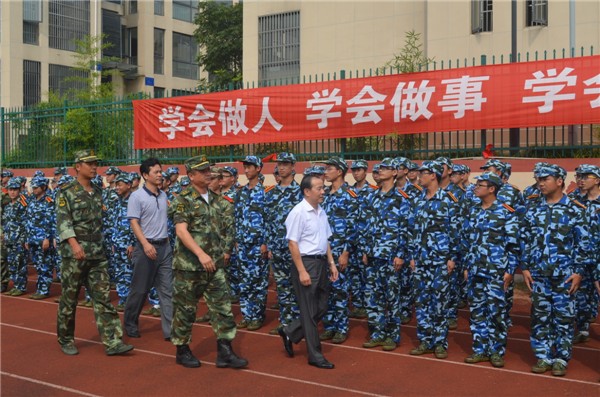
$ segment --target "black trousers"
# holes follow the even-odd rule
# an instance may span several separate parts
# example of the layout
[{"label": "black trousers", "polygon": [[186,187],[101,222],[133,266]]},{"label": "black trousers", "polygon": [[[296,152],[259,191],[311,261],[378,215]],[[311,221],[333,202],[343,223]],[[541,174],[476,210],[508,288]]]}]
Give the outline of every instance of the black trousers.
[{"label": "black trousers", "polygon": [[304,337],[306,341],[309,362],[319,362],[324,359],[321,349],[321,345],[317,328],[318,323],[327,312],[329,288],[328,271],[327,259],[317,259],[304,257],[302,260],[305,268],[311,279],[311,286],[304,286],[300,283],[299,276],[296,266],[292,264],[291,269],[291,278],[300,310],[300,316],[291,322],[284,330],[292,342],[298,344]]}]

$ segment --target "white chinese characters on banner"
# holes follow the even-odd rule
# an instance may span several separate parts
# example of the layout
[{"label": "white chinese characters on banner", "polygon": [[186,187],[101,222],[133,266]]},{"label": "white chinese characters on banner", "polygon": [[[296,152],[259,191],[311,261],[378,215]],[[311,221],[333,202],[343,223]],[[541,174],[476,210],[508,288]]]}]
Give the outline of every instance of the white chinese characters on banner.
[{"label": "white chinese characters on banner", "polygon": [[347,109],[347,113],[357,113],[351,120],[353,125],[361,123],[367,123],[371,122],[375,124],[379,123],[382,120],[377,111],[383,110],[385,106],[383,102],[385,100],[386,96],[375,91],[370,85],[366,85],[360,90],[358,94],[347,102],[348,105],[360,105],[355,107],[349,106]]},{"label": "white chinese characters on banner", "polygon": [[248,129],[245,124],[246,111],[247,107],[246,105],[242,105],[242,100],[238,97],[234,106],[233,100],[221,101],[220,104],[219,120],[222,124],[222,135],[224,136],[230,133],[237,136],[240,131],[247,133]]},{"label": "white chinese characters on banner", "polygon": [[443,112],[454,112],[454,119],[463,118],[466,110],[470,110],[480,112],[482,103],[487,102],[487,98],[484,98],[482,92],[482,82],[489,80],[489,76],[472,77],[468,75],[464,75],[457,79],[442,80],[442,83],[447,85],[446,89],[446,93],[443,97],[443,100],[438,102]]},{"label": "white chinese characters on banner", "polygon": [[320,112],[316,114],[310,114],[306,116],[306,120],[320,120],[317,125],[319,129],[325,129],[328,125],[328,120],[332,118],[341,118],[341,111],[332,112],[333,107],[341,105],[342,101],[342,97],[338,95],[341,90],[335,87],[330,94],[329,90],[327,89],[320,92],[315,92],[312,94],[313,98],[307,101],[307,109],[309,109]]},{"label": "white chinese characters on banner", "polygon": [[187,119],[193,122],[190,122],[188,127],[196,129],[192,132],[192,137],[205,136],[211,137],[214,133],[211,127],[217,123],[213,120],[215,113],[205,109],[204,105],[198,103],[194,112]]},{"label": "white chinese characters on banner", "polygon": [[522,99],[522,103],[528,103],[543,102],[538,108],[539,113],[547,113],[553,111],[554,101],[562,101],[575,99],[575,93],[558,94],[567,86],[573,86],[576,84],[577,76],[568,76],[574,69],[566,67],[558,74],[555,68],[547,70],[547,78],[543,71],[537,71],[533,73],[534,79],[526,79],[524,88],[535,93],[544,93],[543,95],[533,96],[527,96]]},{"label": "white chinese characters on banner", "polygon": [[584,81],[584,84],[589,87],[590,86],[595,85],[595,88],[584,88],[584,95],[598,95],[596,99],[590,100],[590,104],[591,108],[596,108],[600,107],[600,74],[599,74],[589,79]]},{"label": "white chinese characters on banner", "polygon": [[423,80],[417,89],[413,80],[407,83],[401,82],[397,85],[394,95],[390,103],[394,108],[394,122],[397,123],[402,119],[409,117],[411,121],[416,121],[419,117],[423,117],[427,119],[431,118],[433,114],[428,108],[432,95],[435,91],[435,87],[428,87],[429,80]]},{"label": "white chinese characters on banner", "polygon": [[169,106],[168,108],[163,108],[162,113],[159,117],[160,122],[167,126],[159,128],[159,132],[167,133],[167,138],[172,141],[176,136],[176,132],[181,132],[185,131],[185,126],[180,126],[178,125],[180,121],[184,120],[184,115],[181,111],[181,107],[179,106],[174,107]]},{"label": "white chinese characters on banner", "polygon": [[269,97],[264,97],[262,103],[262,108],[261,117],[259,121],[251,130],[256,133],[260,131],[266,121],[268,121],[275,130],[280,131],[283,127],[283,125],[275,120],[272,116],[269,109],[268,105],[269,101]]}]

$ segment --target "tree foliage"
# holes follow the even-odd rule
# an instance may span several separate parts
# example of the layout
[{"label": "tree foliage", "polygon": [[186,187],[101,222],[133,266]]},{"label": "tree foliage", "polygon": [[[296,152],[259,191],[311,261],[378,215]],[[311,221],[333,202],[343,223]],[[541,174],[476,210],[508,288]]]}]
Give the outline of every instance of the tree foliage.
[{"label": "tree foliage", "polygon": [[384,73],[387,70],[397,73],[410,73],[424,71],[431,62],[435,59],[426,57],[422,48],[421,34],[412,30],[405,33],[405,42],[404,46],[400,51],[400,53],[394,55],[392,59],[385,63],[385,65],[381,68]]},{"label": "tree foliage", "polygon": [[200,83],[211,91],[225,88],[232,84],[237,87],[242,81],[242,70],[243,48],[242,38],[243,34],[243,7],[242,2],[232,5],[217,1],[205,0],[199,2],[199,10],[195,20],[197,26],[194,36],[200,46],[198,61],[201,67],[210,74],[209,79],[202,79]]}]

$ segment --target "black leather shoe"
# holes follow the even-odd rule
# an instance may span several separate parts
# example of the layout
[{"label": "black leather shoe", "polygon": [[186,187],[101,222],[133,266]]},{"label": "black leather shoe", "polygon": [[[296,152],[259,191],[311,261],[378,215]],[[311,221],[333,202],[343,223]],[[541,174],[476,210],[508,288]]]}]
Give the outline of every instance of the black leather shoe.
[{"label": "black leather shoe", "polygon": [[289,357],[294,357],[294,354],[292,342],[285,332],[284,332],[283,328],[279,328],[277,333],[281,336],[285,350]]},{"label": "black leather shoe", "polygon": [[310,362],[309,360],[309,365],[314,366],[321,369],[334,369],[334,364],[324,359],[323,361],[317,362]]},{"label": "black leather shoe", "polygon": [[126,332],[126,335],[130,338],[141,338],[141,336],[139,332]]}]

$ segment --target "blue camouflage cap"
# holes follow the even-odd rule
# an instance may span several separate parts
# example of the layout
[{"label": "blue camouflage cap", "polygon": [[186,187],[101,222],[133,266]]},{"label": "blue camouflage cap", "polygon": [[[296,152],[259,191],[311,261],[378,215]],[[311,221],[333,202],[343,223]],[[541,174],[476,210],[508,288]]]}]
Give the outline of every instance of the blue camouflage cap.
[{"label": "blue camouflage cap", "polygon": [[11,179],[14,175],[14,173],[12,171],[8,170],[3,170],[1,174],[2,179],[3,178],[7,177],[11,177]]},{"label": "blue camouflage cap", "polygon": [[578,167],[577,167],[575,171],[577,175],[581,175],[590,174],[595,176],[600,179],[600,167],[598,166],[587,164],[583,164]]},{"label": "blue camouflage cap", "polygon": [[276,161],[279,162],[285,162],[294,164],[296,163],[296,159],[294,154],[292,153],[286,152],[282,152],[278,154],[277,155]]},{"label": "blue camouflage cap", "polygon": [[169,179],[169,175],[166,171],[162,171],[161,174],[164,179]]},{"label": "blue camouflage cap", "polygon": [[141,175],[140,177],[139,173],[135,172],[130,172],[130,174],[132,181],[138,179],[136,180],[141,180]]},{"label": "blue camouflage cap", "polygon": [[303,173],[305,175],[324,175],[325,173],[325,167],[321,166],[313,165],[313,166],[306,168]]},{"label": "blue camouflage cap", "polygon": [[485,172],[480,175],[474,178],[478,181],[486,181],[495,185],[499,188],[503,185],[503,182],[501,178],[496,174],[492,172]]},{"label": "blue camouflage cap", "polygon": [[497,169],[502,172],[504,172],[505,166],[503,162],[497,159],[488,159],[484,165],[480,167],[480,169],[485,170],[486,170],[491,167],[495,167]]},{"label": "blue camouflage cap", "polygon": [[118,175],[122,173],[122,172],[118,167],[114,166],[109,166],[105,173],[107,175]]},{"label": "blue camouflage cap", "polygon": [[75,178],[70,175],[62,175],[59,179],[57,183],[57,184],[59,187],[70,182],[74,180]]},{"label": "blue camouflage cap", "polygon": [[410,161],[408,158],[404,157],[397,157],[394,159],[398,165],[398,168],[403,167],[408,169],[409,168],[408,166]]},{"label": "blue camouflage cap", "polygon": [[35,177],[39,177],[44,178],[45,176],[44,172],[40,170],[36,170],[33,175],[34,179]]},{"label": "blue camouflage cap", "polygon": [[132,178],[130,174],[126,172],[121,172],[116,178],[114,183],[123,182],[127,184],[132,184]]},{"label": "blue camouflage cap", "polygon": [[341,170],[345,172],[348,170],[348,166],[346,162],[342,158],[337,156],[334,156],[329,159],[321,162],[321,163],[329,165],[332,165]]},{"label": "blue camouflage cap", "polygon": [[435,161],[442,165],[445,165],[451,170],[453,166],[453,163],[451,159],[447,157],[439,157],[435,159]]},{"label": "blue camouflage cap", "polygon": [[454,164],[452,167],[452,172],[455,173],[463,174],[467,173],[467,172],[464,165],[460,164]]},{"label": "blue camouflage cap", "polygon": [[67,175],[68,173],[67,168],[65,167],[56,167],[54,171],[54,174],[55,176],[60,175]]},{"label": "blue camouflage cap", "polygon": [[99,174],[97,174],[91,181],[93,184],[101,188],[104,188],[104,184],[102,176]]},{"label": "blue camouflage cap", "polygon": [[380,168],[381,164],[379,163],[378,163],[373,166],[373,170],[372,173],[377,173],[378,175]]},{"label": "blue camouflage cap", "polygon": [[430,171],[441,177],[443,173],[443,165],[436,160],[432,160],[428,161],[424,161],[420,168],[417,170],[422,171]]},{"label": "blue camouflage cap", "polygon": [[352,161],[350,168],[351,170],[358,169],[362,169],[360,168],[367,170],[368,168],[368,162],[365,160],[363,159],[360,159]]},{"label": "blue camouflage cap", "polygon": [[512,172],[512,166],[510,163],[506,162],[502,164],[504,164],[504,167],[503,176],[508,179],[511,176]]},{"label": "blue camouflage cap", "polygon": [[539,168],[539,169],[536,176],[539,178],[544,178],[549,176],[553,176],[559,178],[565,179],[567,175],[567,173],[565,169],[555,164],[549,164]]},{"label": "blue camouflage cap", "polygon": [[399,166],[397,162],[393,158],[387,157],[388,158],[384,158],[379,164],[379,169],[383,168],[394,169],[392,170],[397,170]]},{"label": "blue camouflage cap", "polygon": [[166,172],[169,176],[172,175],[179,175],[180,172],[178,167],[176,166],[172,166],[167,168]]},{"label": "blue camouflage cap", "polygon": [[279,175],[279,171],[277,166],[274,167],[273,175]]},{"label": "blue camouflage cap", "polygon": [[8,182],[7,184],[7,188],[10,189],[20,189],[21,185],[19,178],[12,177]]},{"label": "blue camouflage cap", "polygon": [[190,180],[189,177],[185,176],[181,178],[180,185],[183,187],[188,186],[190,184]]},{"label": "blue camouflage cap", "polygon": [[235,167],[229,166],[223,166],[221,169],[222,172],[226,172],[230,174],[235,177],[238,175],[238,171]]},{"label": "blue camouflage cap", "polygon": [[419,169],[419,165],[415,162],[411,160],[408,160],[407,165],[407,169],[408,167],[409,171],[415,171]]},{"label": "blue camouflage cap", "polygon": [[19,180],[21,184],[23,184],[27,182],[27,178],[23,176],[17,176],[19,177],[14,177]]},{"label": "blue camouflage cap", "polygon": [[34,188],[45,186],[48,186],[48,179],[44,177],[38,176],[31,178],[30,185],[33,189]]},{"label": "blue camouflage cap", "polygon": [[247,155],[242,161],[242,163],[251,165],[255,165],[257,167],[261,168],[263,167],[263,163],[261,159],[257,156],[251,155]]}]

